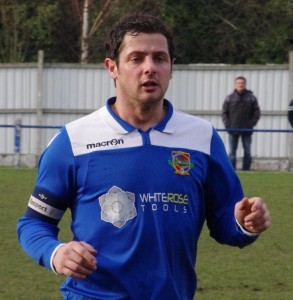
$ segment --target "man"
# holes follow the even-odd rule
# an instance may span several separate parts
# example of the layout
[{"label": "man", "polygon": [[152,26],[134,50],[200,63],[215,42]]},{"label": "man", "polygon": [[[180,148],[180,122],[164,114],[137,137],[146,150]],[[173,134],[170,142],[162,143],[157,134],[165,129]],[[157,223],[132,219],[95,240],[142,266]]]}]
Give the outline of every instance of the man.
[{"label": "man", "polygon": [[[236,169],[236,155],[239,138],[241,137],[244,153],[242,168],[244,170],[250,170],[252,162],[251,155],[252,129],[257,123],[260,117],[260,110],[258,102],[252,91],[246,89],[246,77],[240,76],[235,79],[235,89],[232,94],[228,95],[223,103],[222,114],[222,120],[229,133],[230,160],[234,168]],[[232,130],[234,129],[241,129],[239,130]]]},{"label": "man", "polygon": [[[109,33],[106,43],[107,57],[104,62],[116,87],[116,97],[110,98],[106,106],[87,116],[66,125],[51,142],[41,157],[36,185],[24,216],[19,220],[18,229],[19,240],[24,250],[40,264],[60,274],[68,276],[61,288],[64,299],[192,299],[196,289],[196,275],[194,270],[197,242],[205,219],[214,238],[221,243],[243,247],[255,241],[260,233],[270,226],[270,213],[261,198],[245,198],[238,178],[230,163],[222,142],[209,122],[174,110],[170,102],[163,98],[171,78],[174,58],[172,36],[162,22],[155,17],[134,14],[126,17],[116,24]],[[57,225],[67,207],[72,211],[73,242],[63,243],[57,239],[58,230]]]}]

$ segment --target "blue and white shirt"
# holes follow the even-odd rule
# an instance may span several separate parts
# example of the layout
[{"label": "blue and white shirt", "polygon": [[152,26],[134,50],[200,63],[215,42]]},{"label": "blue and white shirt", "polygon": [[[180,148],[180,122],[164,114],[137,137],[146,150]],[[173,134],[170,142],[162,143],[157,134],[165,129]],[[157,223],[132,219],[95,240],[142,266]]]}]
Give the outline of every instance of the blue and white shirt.
[{"label": "blue and white shirt", "polygon": [[74,240],[87,242],[97,250],[97,270],[84,280],[79,280],[68,277],[62,287],[63,291],[71,291],[95,299],[192,299],[196,289],[195,265],[198,239],[205,220],[210,230],[211,236],[219,242],[234,246],[243,247],[253,242],[257,238],[244,233],[236,223],[234,212],[235,203],[243,198],[243,191],[239,180],[228,158],[222,141],[210,123],[197,117],[174,110],[169,101],[165,100],[168,111],[166,117],[161,123],[145,132],[126,123],[113,113],[110,106],[116,99],[111,97],[105,106],[89,115],[68,124],[62,128],[50,143],[40,159],[37,181],[25,215],[19,220],[18,227],[19,240],[24,250],[40,264],[50,269],[51,254],[62,242],[57,239],[58,229],[57,225],[68,207],[72,213],[72,229]]}]

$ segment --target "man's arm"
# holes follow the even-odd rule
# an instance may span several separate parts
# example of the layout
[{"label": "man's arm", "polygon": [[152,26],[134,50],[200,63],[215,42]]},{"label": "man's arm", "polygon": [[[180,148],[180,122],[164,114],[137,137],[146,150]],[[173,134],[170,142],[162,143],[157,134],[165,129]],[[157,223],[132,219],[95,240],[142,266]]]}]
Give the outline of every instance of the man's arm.
[{"label": "man's arm", "polygon": [[241,183],[227,155],[223,142],[216,131],[214,131],[211,147],[211,154],[209,164],[207,180],[205,186],[205,194],[206,214],[207,224],[210,231],[210,235],[217,241],[222,244],[226,244],[232,246],[236,246],[242,248],[254,242],[257,238],[259,234],[249,234],[247,230],[243,230],[241,221],[238,226],[235,216],[235,204],[245,197],[244,195]]},{"label": "man's arm", "polygon": [[288,120],[291,125],[292,129],[293,127],[293,99],[292,99],[289,105],[288,110]]},{"label": "man's arm", "polygon": [[18,238],[22,247],[27,254],[37,261],[37,263],[51,269],[51,255],[62,242],[57,239],[59,230],[58,225],[66,210],[70,205],[71,200],[74,199],[74,184],[75,180],[74,165],[74,161],[71,147],[66,130],[62,129],[52,140],[40,158],[36,185],[30,198],[28,204],[27,209],[24,216],[19,219],[17,227]]},{"label": "man's arm", "polygon": [[224,102],[222,107],[222,111],[221,115],[223,123],[225,127],[225,128],[229,128],[230,124],[229,106],[228,98],[229,97],[227,97]]},{"label": "man's arm", "polygon": [[254,127],[256,125],[260,118],[261,114],[260,108],[256,97],[253,96],[252,109],[251,126],[252,127]]}]

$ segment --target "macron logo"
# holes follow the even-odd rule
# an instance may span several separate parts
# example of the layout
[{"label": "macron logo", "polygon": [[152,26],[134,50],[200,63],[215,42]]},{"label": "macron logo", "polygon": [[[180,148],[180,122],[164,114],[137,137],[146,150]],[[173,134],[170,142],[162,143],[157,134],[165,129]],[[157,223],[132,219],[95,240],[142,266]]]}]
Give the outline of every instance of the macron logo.
[{"label": "macron logo", "polygon": [[122,139],[113,139],[109,141],[104,141],[95,143],[91,143],[86,145],[87,149],[92,149],[97,148],[110,146],[114,146],[122,144],[124,144],[124,140]]}]

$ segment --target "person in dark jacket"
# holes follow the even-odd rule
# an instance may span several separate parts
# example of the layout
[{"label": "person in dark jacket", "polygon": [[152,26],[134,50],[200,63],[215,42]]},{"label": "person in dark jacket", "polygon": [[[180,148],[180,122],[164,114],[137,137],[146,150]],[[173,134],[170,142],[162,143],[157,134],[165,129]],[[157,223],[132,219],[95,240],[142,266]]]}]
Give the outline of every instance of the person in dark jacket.
[{"label": "person in dark jacket", "polygon": [[229,155],[232,165],[236,170],[236,155],[239,138],[241,137],[244,153],[242,168],[244,170],[250,170],[251,164],[251,147],[253,128],[257,123],[260,118],[260,109],[257,98],[252,94],[254,93],[246,88],[246,78],[242,76],[238,76],[235,80],[235,88],[232,94],[227,96],[223,104],[222,111],[222,120],[226,129],[228,129],[230,151]]},{"label": "person in dark jacket", "polygon": [[288,120],[291,125],[292,129],[293,127],[293,99],[292,99],[289,105],[288,110]]}]

